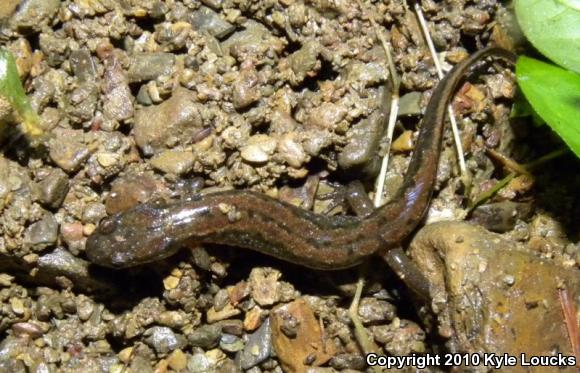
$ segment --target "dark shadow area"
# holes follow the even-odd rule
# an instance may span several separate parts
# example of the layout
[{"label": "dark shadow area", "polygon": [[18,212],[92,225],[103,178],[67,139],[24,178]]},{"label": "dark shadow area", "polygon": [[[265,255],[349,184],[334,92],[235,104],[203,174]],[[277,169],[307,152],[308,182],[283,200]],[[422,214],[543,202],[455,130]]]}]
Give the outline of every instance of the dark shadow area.
[{"label": "dark shadow area", "polygon": [[288,44],[286,46],[285,50],[284,50],[288,55],[293,53],[299,50],[302,46],[302,45],[299,41],[295,41],[288,37],[287,40],[288,40]]},{"label": "dark shadow area", "polygon": [[579,222],[580,220],[580,178],[580,162],[570,150],[570,153],[543,165],[531,171],[535,178],[535,198],[536,211],[543,211],[551,216],[562,225],[568,239],[572,242],[577,242],[580,238]]},{"label": "dark shadow area", "polygon": [[46,134],[33,142],[28,138],[19,125],[11,123],[5,126],[5,130],[4,137],[0,141],[0,151],[4,157],[17,163],[23,167],[28,167],[28,164],[31,159],[48,159],[48,141],[50,135]]},{"label": "dark shadow area", "polygon": [[270,267],[281,271],[283,275],[281,281],[290,282],[301,294],[315,294],[319,296],[335,296],[340,293],[344,298],[338,303],[341,307],[349,308],[359,275],[363,272],[366,284],[363,290],[363,296],[371,296],[379,289],[387,289],[390,297],[389,301],[397,307],[397,316],[414,321],[421,325],[415,306],[411,300],[416,298],[381,258],[372,256],[365,263],[348,269],[333,271],[323,271],[307,268],[303,266],[286,262],[248,249],[227,247],[215,245],[207,245],[210,255],[218,257],[221,261],[229,263],[228,274],[220,286],[233,285],[248,278],[253,268]]},{"label": "dark shadow area", "polygon": [[26,36],[26,39],[30,45],[32,51],[42,49],[40,48],[39,39],[40,33],[31,33]]},{"label": "dark shadow area", "polygon": [[313,76],[307,76],[299,86],[294,90],[299,91],[303,89],[307,89],[313,92],[317,92],[319,90],[319,86],[323,81],[330,80],[335,80],[339,75],[339,73],[333,69],[331,62],[320,58],[321,63],[321,67],[317,74]]},{"label": "dark shadow area", "polygon": [[132,18],[132,20],[138,27],[144,31],[149,31],[147,32],[154,33],[155,31],[155,25],[159,23],[159,19],[157,19],[146,17],[134,17],[136,18]]},{"label": "dark shadow area", "polygon": [[460,33],[460,39],[459,44],[469,51],[476,51],[480,48],[477,47],[478,44],[476,36],[467,34],[463,33]]},{"label": "dark shadow area", "polygon": [[145,297],[160,297],[163,292],[163,278],[171,271],[168,268],[165,274],[162,270],[163,266],[157,266],[156,268],[144,267],[140,267],[132,269],[116,270],[101,267],[94,265],[90,265],[89,270],[91,278],[100,279],[109,283],[111,287],[109,295],[105,295],[99,292],[95,292],[94,297],[104,304],[107,308],[113,312],[120,312],[131,309],[141,302]]}]

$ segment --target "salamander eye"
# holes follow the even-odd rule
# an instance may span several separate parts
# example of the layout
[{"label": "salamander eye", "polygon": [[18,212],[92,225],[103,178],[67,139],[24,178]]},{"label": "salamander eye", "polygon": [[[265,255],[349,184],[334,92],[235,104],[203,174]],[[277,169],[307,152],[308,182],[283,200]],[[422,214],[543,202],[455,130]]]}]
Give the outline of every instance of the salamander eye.
[{"label": "salamander eye", "polygon": [[116,222],[114,218],[104,218],[100,223],[99,228],[99,232],[102,234],[110,234],[115,230],[116,226]]}]

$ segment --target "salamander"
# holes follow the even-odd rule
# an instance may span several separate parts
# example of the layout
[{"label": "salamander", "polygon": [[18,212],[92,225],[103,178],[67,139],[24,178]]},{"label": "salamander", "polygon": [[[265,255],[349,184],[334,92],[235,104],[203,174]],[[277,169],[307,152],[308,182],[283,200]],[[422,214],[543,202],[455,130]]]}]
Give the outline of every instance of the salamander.
[{"label": "salamander", "polygon": [[155,201],[141,204],[128,210],[103,219],[96,230],[87,240],[86,253],[92,263],[106,267],[123,268],[156,261],[174,254],[183,246],[190,243],[214,243],[250,249],[310,268],[322,270],[336,270],[355,266],[371,255],[382,255],[399,246],[402,240],[411,234],[423,218],[431,199],[441,149],[446,108],[457,87],[472,65],[489,56],[502,58],[512,61],[516,58],[508,51],[498,48],[488,48],[479,51],[455,66],[437,85],[428,104],[418,135],[415,148],[402,185],[391,201],[364,217],[319,215],[253,191],[237,190],[217,192],[178,202]]}]

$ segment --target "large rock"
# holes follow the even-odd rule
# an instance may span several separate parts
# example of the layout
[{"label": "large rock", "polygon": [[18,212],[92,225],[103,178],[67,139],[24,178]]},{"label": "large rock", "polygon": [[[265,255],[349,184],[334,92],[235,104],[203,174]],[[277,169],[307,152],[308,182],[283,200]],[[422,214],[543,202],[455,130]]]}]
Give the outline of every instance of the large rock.
[{"label": "large rock", "polygon": [[195,93],[183,88],[178,88],[174,92],[171,98],[160,104],[155,106],[142,108],[135,113],[134,137],[137,144],[144,154],[149,155],[155,154],[166,149],[170,138],[172,143],[179,142],[186,142],[192,139],[194,134],[202,127],[202,120]]},{"label": "large rock", "polygon": [[[551,356],[556,352],[568,356],[573,356],[569,333],[563,314],[562,292],[567,291],[572,303],[580,294],[580,276],[577,268],[567,268],[541,258],[499,235],[489,232],[478,226],[460,222],[442,222],[426,226],[416,235],[411,244],[410,255],[430,282],[433,308],[438,317],[440,334],[450,339],[452,349],[465,353],[493,353],[499,355],[506,353],[515,357],[521,363],[521,353],[526,354],[528,360],[532,356]],[[536,367],[533,372],[578,372],[576,367]],[[517,366],[501,369],[507,371],[527,372],[529,367]]]}]

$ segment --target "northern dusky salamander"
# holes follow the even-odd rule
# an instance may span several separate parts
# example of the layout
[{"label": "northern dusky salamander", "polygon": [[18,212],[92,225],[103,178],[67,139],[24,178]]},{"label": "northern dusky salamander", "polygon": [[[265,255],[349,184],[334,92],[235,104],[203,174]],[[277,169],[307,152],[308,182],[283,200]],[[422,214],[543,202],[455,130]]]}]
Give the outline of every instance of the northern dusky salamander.
[{"label": "northern dusky salamander", "polygon": [[397,247],[417,226],[427,210],[436,177],[447,105],[464,76],[471,66],[489,56],[503,58],[513,62],[514,54],[499,48],[488,48],[479,51],[455,66],[436,87],[428,104],[403,184],[391,201],[364,217],[319,215],[255,192],[244,190],[223,191],[184,201],[168,203],[159,201],[145,203],[104,219],[87,241],[86,252],[90,262],[106,267],[125,268],[155,261],[172,255],[186,243],[214,243],[247,248],[313,269],[336,270],[354,266],[373,254],[384,255],[387,251]]}]

